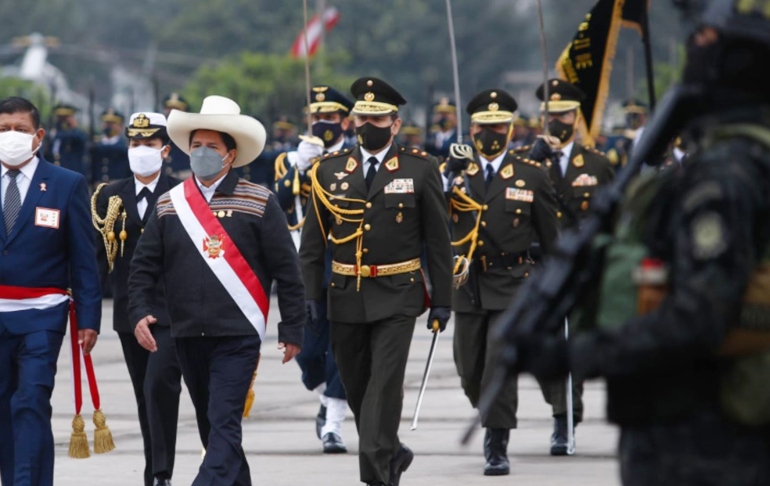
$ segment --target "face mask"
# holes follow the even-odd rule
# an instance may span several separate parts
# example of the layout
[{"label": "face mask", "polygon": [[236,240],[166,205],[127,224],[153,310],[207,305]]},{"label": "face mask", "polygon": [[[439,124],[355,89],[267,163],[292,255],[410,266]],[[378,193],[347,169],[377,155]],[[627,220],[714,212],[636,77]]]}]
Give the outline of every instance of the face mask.
[{"label": "face mask", "polygon": [[356,133],[359,144],[367,151],[372,151],[382,149],[390,142],[392,135],[391,130],[391,126],[383,127],[376,127],[370,123],[366,123],[360,127],[356,127]]},{"label": "face mask", "polygon": [[336,143],[343,131],[340,123],[336,123],[324,120],[320,120],[312,124],[312,133],[313,135],[322,139],[326,148],[330,147]]},{"label": "face mask", "polygon": [[128,148],[128,157],[131,171],[135,174],[144,177],[150,176],[160,170],[163,162],[162,155],[162,149],[157,149],[144,145]]},{"label": "face mask", "polygon": [[450,118],[446,117],[441,117],[438,122],[438,124],[442,131],[447,131],[453,128],[454,127],[454,123]]},{"label": "face mask", "polygon": [[550,134],[557,137],[562,143],[566,143],[572,136],[574,132],[574,125],[570,125],[562,122],[558,120],[553,120],[549,122],[549,126]]},{"label": "face mask", "polygon": [[491,158],[498,155],[507,148],[508,137],[508,133],[498,133],[484,127],[482,131],[473,136],[474,143],[477,150],[483,155],[489,158]]},{"label": "face mask", "polygon": [[14,131],[0,132],[0,161],[4,162],[7,166],[15,167],[20,165],[33,157],[34,153],[39,149],[39,145],[33,152],[32,144],[35,135]]},{"label": "face mask", "polygon": [[223,163],[226,157],[223,158],[219,153],[207,147],[199,147],[191,152],[190,157],[191,170],[201,181],[209,181],[214,179],[224,167]]}]

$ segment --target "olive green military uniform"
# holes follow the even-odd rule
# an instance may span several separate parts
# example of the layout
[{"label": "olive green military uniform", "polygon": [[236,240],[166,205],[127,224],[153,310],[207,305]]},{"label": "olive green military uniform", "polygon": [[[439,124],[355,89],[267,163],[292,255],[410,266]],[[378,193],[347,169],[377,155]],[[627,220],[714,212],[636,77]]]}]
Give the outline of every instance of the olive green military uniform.
[{"label": "olive green military uniform", "polygon": [[300,254],[308,299],[319,299],[323,288],[324,260],[328,236],[334,242],[331,280],[328,289],[328,316],[331,323],[331,344],[349,404],[354,413],[360,437],[359,453],[361,480],[370,483],[389,483],[390,461],[399,450],[398,428],[401,419],[404,374],[416,318],[426,310],[426,282],[419,262],[423,249],[427,250],[427,269],[431,277],[432,305],[449,307],[451,303],[452,261],[446,205],[436,159],[417,149],[406,149],[394,143],[389,148],[377,171],[371,186],[367,191],[363,167],[364,162],[360,148],[329,154],[315,166],[313,191],[302,236]]},{"label": "olive green military uniform", "polygon": [[[488,187],[485,183],[485,171],[478,157],[466,170],[467,188],[462,177],[453,181],[455,188],[470,196],[480,207],[480,211],[462,212],[452,209],[452,231],[455,239],[459,240],[474,229],[477,217],[481,218],[477,246],[474,254],[469,281],[454,292],[453,308],[455,312],[454,359],[463,388],[474,407],[478,404],[481,389],[491,378],[496,347],[489,331],[496,319],[509,304],[519,287],[528,276],[533,264],[528,255],[528,249],[536,238],[541,241],[544,251],[549,252],[558,233],[557,204],[553,187],[547,173],[540,163],[522,158],[509,151]],[[505,429],[516,428],[517,386],[515,378],[510,380],[483,421],[484,427]],[[458,254],[467,255],[470,243],[456,248]],[[460,197],[455,192],[453,202],[459,201]]]}]

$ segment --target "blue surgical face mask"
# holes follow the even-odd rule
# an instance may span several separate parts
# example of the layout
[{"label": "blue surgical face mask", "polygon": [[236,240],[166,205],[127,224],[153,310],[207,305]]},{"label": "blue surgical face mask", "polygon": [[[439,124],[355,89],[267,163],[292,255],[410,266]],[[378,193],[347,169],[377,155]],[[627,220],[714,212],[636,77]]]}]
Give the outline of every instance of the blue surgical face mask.
[{"label": "blue surgical face mask", "polygon": [[223,163],[227,157],[223,157],[214,150],[207,147],[198,147],[191,152],[190,157],[190,163],[192,172],[202,181],[208,181],[212,180],[221,172],[224,167]]},{"label": "blue surgical face mask", "polygon": [[334,145],[342,134],[343,130],[340,123],[337,123],[325,120],[320,120],[313,123],[312,130],[313,135],[322,139],[326,148],[328,148]]}]

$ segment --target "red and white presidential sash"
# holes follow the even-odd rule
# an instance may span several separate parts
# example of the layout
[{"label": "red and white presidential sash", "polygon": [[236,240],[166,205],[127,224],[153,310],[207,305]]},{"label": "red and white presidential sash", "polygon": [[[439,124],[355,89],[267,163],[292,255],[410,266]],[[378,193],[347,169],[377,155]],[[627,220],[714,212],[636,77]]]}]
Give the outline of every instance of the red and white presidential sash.
[{"label": "red and white presidential sash", "polygon": [[240,309],[257,331],[263,342],[264,338],[269,308],[269,300],[255,273],[219,221],[213,214],[207,202],[197,187],[193,175],[183,183],[176,186],[170,191],[171,200],[175,210],[183,226],[204,260]]}]

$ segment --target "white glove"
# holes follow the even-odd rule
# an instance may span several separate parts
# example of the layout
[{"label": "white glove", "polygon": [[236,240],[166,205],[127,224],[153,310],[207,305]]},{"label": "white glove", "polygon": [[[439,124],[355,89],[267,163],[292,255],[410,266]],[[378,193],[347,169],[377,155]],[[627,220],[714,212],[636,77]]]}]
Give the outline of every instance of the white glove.
[{"label": "white glove", "polygon": [[311,166],[313,161],[323,155],[324,147],[305,141],[301,141],[298,145],[296,153],[297,153],[297,158],[296,165],[299,170],[304,172]]}]

